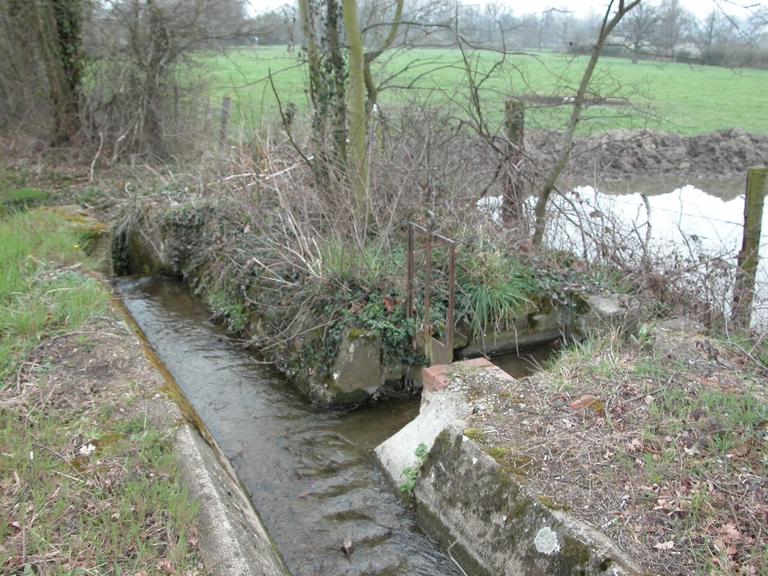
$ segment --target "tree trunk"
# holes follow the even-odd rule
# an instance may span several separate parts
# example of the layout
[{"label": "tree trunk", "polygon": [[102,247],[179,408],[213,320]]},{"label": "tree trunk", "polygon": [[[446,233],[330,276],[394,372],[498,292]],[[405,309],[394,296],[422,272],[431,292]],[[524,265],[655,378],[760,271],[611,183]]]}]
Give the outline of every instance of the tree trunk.
[{"label": "tree trunk", "polygon": [[55,146],[69,143],[77,134],[80,128],[79,93],[84,56],[82,50],[82,0],[30,0],[30,7],[38,44],[45,67],[54,115],[54,136],[52,142]]},{"label": "tree trunk", "polygon": [[342,0],[342,9],[348,44],[349,78],[348,108],[349,128],[349,157],[355,190],[355,214],[357,221],[361,224],[365,222],[368,196],[367,135],[367,125],[365,79],[365,62],[362,38],[357,20],[356,5],[356,0]]}]

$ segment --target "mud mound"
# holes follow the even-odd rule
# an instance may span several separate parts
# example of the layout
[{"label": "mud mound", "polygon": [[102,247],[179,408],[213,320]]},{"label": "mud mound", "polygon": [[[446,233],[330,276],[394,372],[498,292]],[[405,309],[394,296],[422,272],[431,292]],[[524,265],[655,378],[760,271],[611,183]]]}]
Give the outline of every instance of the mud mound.
[{"label": "mud mound", "polygon": [[[748,133],[738,127],[701,135],[686,137],[674,132],[614,130],[595,136],[575,139],[573,153],[566,172],[572,177],[581,178],[619,180],[635,177],[670,175],[685,175],[702,178],[725,178],[745,174],[748,167],[768,164],[768,135]],[[548,161],[553,160],[563,140],[562,132],[538,131],[526,133],[526,150],[533,157]]]}]

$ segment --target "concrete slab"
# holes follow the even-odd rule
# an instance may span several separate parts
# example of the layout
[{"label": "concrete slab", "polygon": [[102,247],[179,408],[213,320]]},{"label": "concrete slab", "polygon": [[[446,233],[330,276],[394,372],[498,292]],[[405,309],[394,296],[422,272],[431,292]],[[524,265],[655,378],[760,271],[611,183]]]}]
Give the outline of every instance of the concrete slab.
[{"label": "concrete slab", "polygon": [[471,410],[469,405],[456,395],[440,392],[435,393],[425,392],[422,397],[422,408],[419,416],[390,438],[375,449],[376,456],[395,485],[401,485],[404,480],[402,473],[404,469],[415,465],[418,460],[414,453],[419,445],[423,443],[430,449],[438,434],[445,428],[448,423],[458,421]]}]

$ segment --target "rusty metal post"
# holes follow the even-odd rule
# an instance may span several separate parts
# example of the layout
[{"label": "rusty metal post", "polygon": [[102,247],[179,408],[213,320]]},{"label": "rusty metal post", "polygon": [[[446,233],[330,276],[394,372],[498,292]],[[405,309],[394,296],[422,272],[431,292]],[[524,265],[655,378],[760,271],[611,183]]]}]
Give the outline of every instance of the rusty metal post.
[{"label": "rusty metal post", "polygon": [[449,300],[448,309],[446,315],[445,346],[450,351],[452,357],[453,347],[454,310],[455,284],[455,243],[451,241],[449,247]]},{"label": "rusty metal post", "polygon": [[[418,233],[425,238],[425,274],[424,319],[423,324],[417,331],[415,338],[417,344],[422,340],[425,353],[432,361],[439,363],[448,363],[452,362],[453,342],[453,324],[455,301],[455,245],[453,241],[410,221],[408,227],[408,253],[407,268],[408,278],[406,304],[407,318],[415,317],[414,305],[415,275],[414,250],[414,235]],[[430,312],[432,275],[432,245],[434,241],[448,248],[449,252],[449,288],[448,305],[446,313],[445,332],[444,343],[432,338],[432,329]]]},{"label": "rusty metal post", "polygon": [[411,222],[408,223],[408,241],[407,264],[407,287],[406,310],[407,318],[411,318],[414,316],[413,305],[414,279],[414,260],[413,256],[414,248],[414,224]]}]

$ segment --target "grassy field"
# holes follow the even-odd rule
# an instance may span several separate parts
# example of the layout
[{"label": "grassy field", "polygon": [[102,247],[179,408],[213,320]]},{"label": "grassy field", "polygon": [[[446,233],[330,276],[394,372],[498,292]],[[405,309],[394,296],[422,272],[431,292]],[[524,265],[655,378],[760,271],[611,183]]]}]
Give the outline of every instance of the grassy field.
[{"label": "grassy field", "polygon": [[[596,132],[613,128],[652,128],[692,135],[737,126],[750,132],[768,133],[768,105],[764,96],[768,82],[768,71],[731,69],[645,61],[634,65],[627,59],[601,58],[593,83],[593,90],[599,96],[631,102],[633,106],[594,106],[585,111],[582,132]],[[251,130],[274,123],[279,117],[269,75],[282,103],[293,102],[305,113],[309,105],[305,85],[306,74],[296,51],[289,53],[285,47],[261,47],[203,55],[200,60],[208,69],[207,80],[213,103],[226,94],[233,98],[231,121],[232,131],[242,130],[246,137]],[[459,119],[467,117],[468,74],[462,64],[460,50],[416,49],[406,52],[392,52],[388,60],[377,63],[376,76],[385,87],[378,100],[385,113],[401,106],[412,106],[418,102],[438,105]],[[587,59],[547,53],[507,55],[505,65],[480,84],[479,94],[491,125],[500,122],[506,95],[548,97],[551,102],[573,95]],[[530,128],[561,128],[570,109],[566,106],[539,102],[538,106],[530,106],[526,121]],[[477,83],[500,56],[490,51],[476,56],[470,63]]]}]

